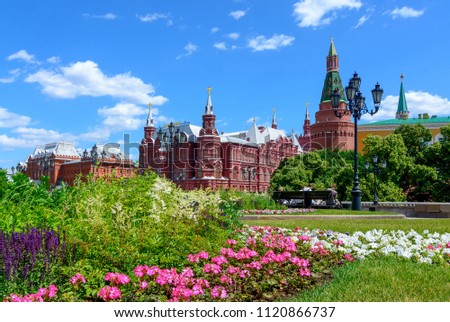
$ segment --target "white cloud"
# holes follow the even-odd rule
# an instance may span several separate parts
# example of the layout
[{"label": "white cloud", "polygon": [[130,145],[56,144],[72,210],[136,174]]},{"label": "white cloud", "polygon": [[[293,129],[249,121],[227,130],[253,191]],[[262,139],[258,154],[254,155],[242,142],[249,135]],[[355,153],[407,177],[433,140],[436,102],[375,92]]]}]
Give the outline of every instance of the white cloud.
[{"label": "white cloud", "polygon": [[121,74],[109,77],[103,73],[95,62],[91,61],[84,62],[77,62],[71,65],[54,70],[41,70],[26,77],[25,81],[31,83],[36,82],[43,86],[42,92],[50,96],[60,98],[74,98],[80,96],[90,96],[94,97],[105,96],[109,96],[123,100],[141,104],[145,104],[151,101],[156,105],[161,105],[168,100],[162,96],[156,96],[150,97],[155,91],[151,84],[145,84],[141,79],[134,77],[129,73]]},{"label": "white cloud", "polygon": [[9,61],[14,60],[22,60],[28,63],[34,64],[36,63],[35,58],[35,56],[30,54],[25,50],[21,50],[7,57],[8,62]]},{"label": "white cloud", "polygon": [[225,42],[218,42],[220,43],[215,43],[213,46],[217,49],[222,50],[226,50],[227,48]]},{"label": "white cloud", "polygon": [[48,57],[47,62],[48,62],[52,64],[56,64],[60,63],[60,57],[56,56],[53,56],[49,58]]},{"label": "white cloud", "polygon": [[177,60],[183,57],[189,56],[191,55],[198,50],[198,46],[193,44],[190,42],[184,47],[185,53],[181,54],[176,57]]},{"label": "white cloud", "polygon": [[18,134],[18,137],[11,137],[7,135],[0,135],[0,148],[10,149],[19,148],[33,148],[39,145],[42,145],[49,142],[64,141],[75,141],[76,137],[69,133],[60,133],[56,131],[36,128],[20,127],[13,130],[13,132]]},{"label": "white cloud", "polygon": [[21,71],[20,69],[16,69],[9,71],[9,74],[12,76],[5,78],[0,78],[0,83],[13,83],[17,78],[20,75]]},{"label": "white cloud", "polygon": [[300,27],[316,27],[328,24],[336,17],[336,11],[344,9],[359,9],[362,5],[361,1],[357,0],[302,0],[294,3],[294,15]]},{"label": "white cloud", "polygon": [[[146,117],[140,117],[147,114],[147,109],[138,106],[133,104],[127,103],[120,103],[111,108],[105,107],[98,110],[98,114],[103,117],[104,117],[103,124],[106,128],[112,132],[115,132],[125,130],[135,130],[143,126]],[[155,113],[154,109],[151,111]]]},{"label": "white cloud", "polygon": [[394,18],[392,19],[401,18],[413,18],[421,16],[424,12],[424,10],[416,10],[412,8],[404,6],[405,7],[400,8],[396,8],[388,13]]},{"label": "white cloud", "polygon": [[216,33],[220,31],[221,30],[217,27],[213,27],[211,30],[211,33]]},{"label": "white cloud", "polygon": [[358,28],[364,24],[370,17],[370,15],[365,15],[361,17],[360,17],[357,24],[356,24],[354,28],[356,28],[354,29]]},{"label": "white cloud", "polygon": [[115,20],[117,17],[118,16],[112,13],[108,13],[101,15],[95,15],[87,13],[84,13],[83,16],[90,18],[100,19],[111,20]]},{"label": "white cloud", "polygon": [[21,126],[25,126],[31,121],[30,117],[21,115],[15,113],[9,112],[6,108],[0,107],[0,128],[11,128]]},{"label": "white cloud", "polygon": [[1,134],[0,137],[0,148],[5,149],[19,148],[28,147],[33,147],[33,145],[28,145],[26,140],[7,136],[8,135]]},{"label": "white cloud", "polygon": [[[409,112],[410,110],[410,117],[416,117],[420,114],[427,113],[430,115],[445,116],[450,114],[450,102],[448,98],[426,92],[418,91],[409,91],[405,94]],[[394,119],[397,111],[399,96],[388,95],[382,102],[379,112],[372,117],[368,115],[363,116],[362,119],[366,121],[377,121],[387,119]]]},{"label": "white cloud", "polygon": [[247,11],[241,10],[236,10],[238,11],[233,11],[229,13],[229,17],[230,16],[235,19],[238,20],[246,15]]},{"label": "white cloud", "polygon": [[265,36],[261,35],[251,39],[248,42],[247,47],[251,48],[255,51],[271,50],[275,50],[281,47],[292,45],[292,43],[296,38],[289,36],[281,34],[281,35],[274,34],[271,38],[267,39]]},{"label": "white cloud", "polygon": [[[158,13],[150,13],[143,16],[138,16],[139,19],[143,22],[148,22],[150,23],[160,19],[166,19],[169,17],[168,14]],[[171,19],[170,22],[172,23]]]},{"label": "white cloud", "polygon": [[236,40],[240,37],[240,34],[235,32],[234,33],[230,33],[225,36],[229,38],[231,39]]}]

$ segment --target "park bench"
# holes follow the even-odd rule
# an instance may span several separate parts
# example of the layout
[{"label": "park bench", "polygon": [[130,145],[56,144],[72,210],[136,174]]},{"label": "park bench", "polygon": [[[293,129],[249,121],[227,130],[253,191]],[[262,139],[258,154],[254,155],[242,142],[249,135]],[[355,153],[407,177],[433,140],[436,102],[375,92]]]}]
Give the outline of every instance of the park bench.
[{"label": "park bench", "polygon": [[281,204],[283,204],[290,208],[312,208],[341,208],[339,201],[335,198],[333,196],[330,190],[313,190],[311,191],[274,191],[272,194],[272,199]]}]

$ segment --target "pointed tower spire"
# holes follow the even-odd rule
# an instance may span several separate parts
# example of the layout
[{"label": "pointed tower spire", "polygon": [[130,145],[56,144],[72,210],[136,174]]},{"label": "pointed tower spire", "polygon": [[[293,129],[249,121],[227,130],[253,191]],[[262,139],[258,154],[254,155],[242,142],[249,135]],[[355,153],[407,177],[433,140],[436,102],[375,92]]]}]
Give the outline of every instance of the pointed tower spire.
[{"label": "pointed tower spire", "polygon": [[277,129],[276,111],[276,108],[272,108],[274,109],[271,111],[273,111],[272,126],[271,126],[273,129]]},{"label": "pointed tower spire", "polygon": [[337,52],[335,46],[334,47],[334,42],[333,37],[331,37],[330,42],[330,47],[329,51],[328,56],[337,56]]},{"label": "pointed tower spire", "polygon": [[149,127],[149,126],[154,127],[154,122],[152,112],[152,105],[151,101],[148,105],[149,109],[148,115],[146,123],[146,126]]},{"label": "pointed tower spire", "polygon": [[307,101],[305,105],[306,106],[305,121],[304,119],[303,130],[303,136],[306,137],[310,137],[311,133],[310,115],[308,109],[309,104]]},{"label": "pointed tower spire", "polygon": [[321,103],[327,101],[331,101],[331,95],[334,91],[334,89],[338,89],[340,93],[342,98],[344,98],[344,92],[341,79],[339,73],[339,57],[335,47],[333,37],[330,41],[330,46],[326,60],[327,72],[322,92]]},{"label": "pointed tower spire", "polygon": [[307,101],[305,105],[306,107],[305,120],[310,120],[310,116],[308,108],[309,104]]},{"label": "pointed tower spire", "polygon": [[213,107],[211,97],[211,92],[212,88],[210,87],[207,88],[208,93],[207,104],[206,102],[205,110],[205,114],[213,114]]},{"label": "pointed tower spire", "polygon": [[409,117],[409,113],[411,112],[408,111],[406,99],[404,90],[403,81],[404,75],[402,74],[400,75],[401,83],[399,97],[397,113],[396,114],[396,119],[406,119]]}]

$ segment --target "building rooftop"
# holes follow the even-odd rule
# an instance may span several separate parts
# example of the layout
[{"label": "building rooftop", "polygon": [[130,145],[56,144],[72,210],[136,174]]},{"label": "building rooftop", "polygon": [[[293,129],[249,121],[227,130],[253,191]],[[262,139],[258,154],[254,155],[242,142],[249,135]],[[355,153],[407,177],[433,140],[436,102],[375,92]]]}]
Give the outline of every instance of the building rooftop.
[{"label": "building rooftop", "polygon": [[374,122],[370,123],[362,124],[357,125],[360,127],[371,127],[387,125],[391,125],[414,124],[419,124],[442,123],[450,123],[450,116],[442,117],[438,117],[433,115],[433,116],[427,118],[425,117],[401,119],[391,119]]}]

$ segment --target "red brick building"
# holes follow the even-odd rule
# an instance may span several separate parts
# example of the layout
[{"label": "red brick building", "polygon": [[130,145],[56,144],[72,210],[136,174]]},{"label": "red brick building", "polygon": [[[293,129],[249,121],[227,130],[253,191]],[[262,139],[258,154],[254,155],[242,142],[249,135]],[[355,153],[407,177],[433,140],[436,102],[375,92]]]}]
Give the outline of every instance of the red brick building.
[{"label": "red brick building", "polygon": [[157,131],[153,122],[151,103],[149,107],[149,112],[140,148],[139,165],[141,169],[152,169],[160,175],[171,179],[178,185],[187,190],[199,188],[231,188],[243,191],[262,192],[268,189],[271,176],[273,172],[278,166],[281,160],[298,154],[301,148],[294,134],[288,136],[277,127],[275,111],[271,127],[257,126],[255,120],[248,130],[220,134],[215,125],[216,116],[214,115],[211,97],[211,91],[209,87],[205,111],[202,117],[202,126],[193,125],[189,123],[177,124],[171,123],[166,127]]},{"label": "red brick building", "polygon": [[351,120],[351,116],[348,113],[341,118],[336,117],[332,109],[331,100],[331,95],[335,89],[339,89],[341,96],[341,101],[339,107],[341,111],[345,110],[347,105],[341,79],[339,73],[339,58],[336,51],[333,39],[331,39],[328,55],[326,58],[326,75],[321,95],[321,100],[319,106],[319,110],[315,114],[316,123],[310,125],[310,118],[307,105],[303,129],[305,133],[297,138],[304,151],[314,150],[326,148],[328,149],[353,150],[354,146],[354,124]]},{"label": "red brick building", "polygon": [[28,158],[26,166],[26,174],[33,180],[37,182],[41,180],[42,176],[48,176],[50,180],[50,185],[56,186],[65,183],[69,185],[73,184],[77,176],[81,174],[84,179],[91,173],[94,179],[107,176],[128,177],[134,175],[134,166],[131,160],[122,158],[120,151],[116,147],[105,145],[96,145],[88,152],[86,149],[82,154],[74,147],[73,143],[63,142],[48,143],[42,147],[37,147],[33,153]]}]

